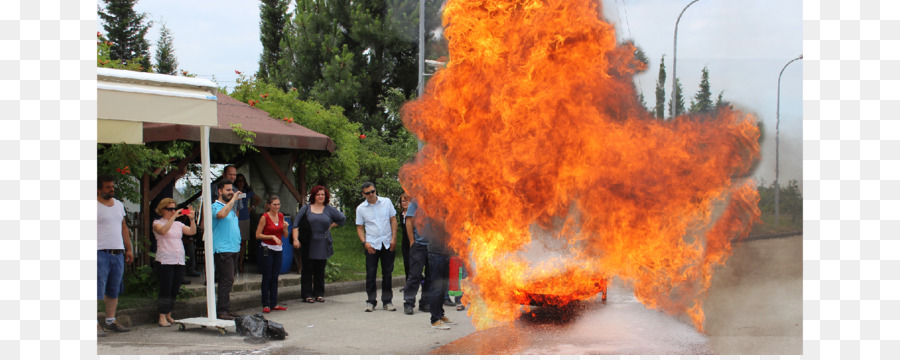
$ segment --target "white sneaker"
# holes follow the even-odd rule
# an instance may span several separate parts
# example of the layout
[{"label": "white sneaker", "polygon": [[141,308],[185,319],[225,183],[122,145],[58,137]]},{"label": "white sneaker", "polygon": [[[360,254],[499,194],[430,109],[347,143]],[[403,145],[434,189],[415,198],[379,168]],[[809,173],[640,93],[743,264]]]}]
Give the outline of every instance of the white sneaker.
[{"label": "white sneaker", "polygon": [[390,303],[383,305],[383,309],[387,311],[396,311],[396,308]]},{"label": "white sneaker", "polygon": [[375,308],[375,305],[370,303],[369,302],[366,306],[365,312],[373,312]]},{"label": "white sneaker", "polygon": [[441,316],[443,317],[439,320],[446,324],[450,325],[454,325],[457,324],[457,323],[451,320],[446,316]]},{"label": "white sneaker", "polygon": [[437,321],[431,324],[432,329],[448,330],[450,329],[450,327],[440,320]]}]

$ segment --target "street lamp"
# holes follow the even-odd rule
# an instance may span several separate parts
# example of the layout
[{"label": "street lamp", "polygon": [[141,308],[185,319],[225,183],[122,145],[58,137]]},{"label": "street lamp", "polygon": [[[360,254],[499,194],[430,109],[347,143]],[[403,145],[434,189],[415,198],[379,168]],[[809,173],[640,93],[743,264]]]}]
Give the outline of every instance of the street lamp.
[{"label": "street lamp", "polygon": [[679,15],[676,22],[674,34],[673,58],[673,62],[672,99],[672,106],[673,104],[672,115],[673,119],[677,116],[678,112],[678,106],[676,96],[676,89],[677,75],[676,71],[677,67],[677,38],[678,24],[683,14],[691,5],[695,3],[700,0],[694,0],[685,7]]},{"label": "street lamp", "polygon": [[777,103],[776,110],[776,154],[775,177],[775,224],[777,227],[779,220],[779,202],[780,186],[778,181],[779,177],[779,145],[780,147],[779,138],[780,112],[780,94],[781,78],[783,73],[787,66],[794,62],[803,58],[803,54],[785,64],[780,73],[778,79]]}]

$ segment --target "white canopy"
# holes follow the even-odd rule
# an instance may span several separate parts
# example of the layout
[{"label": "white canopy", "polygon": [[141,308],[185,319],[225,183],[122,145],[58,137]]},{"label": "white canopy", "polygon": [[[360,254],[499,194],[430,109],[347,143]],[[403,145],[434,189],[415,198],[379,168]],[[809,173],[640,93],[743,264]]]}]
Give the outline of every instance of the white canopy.
[{"label": "white canopy", "polygon": [[[202,213],[204,232],[206,274],[214,274],[212,235],[212,213],[208,204],[212,204],[209,165],[209,140],[210,126],[217,126],[217,84],[209,80],[104,68],[97,68],[97,87],[98,91],[97,114],[98,143],[114,143],[143,144],[143,122],[194,125],[201,125],[202,196]],[[208,318],[211,323],[216,321],[215,295],[212,276],[207,276],[207,294]]]}]

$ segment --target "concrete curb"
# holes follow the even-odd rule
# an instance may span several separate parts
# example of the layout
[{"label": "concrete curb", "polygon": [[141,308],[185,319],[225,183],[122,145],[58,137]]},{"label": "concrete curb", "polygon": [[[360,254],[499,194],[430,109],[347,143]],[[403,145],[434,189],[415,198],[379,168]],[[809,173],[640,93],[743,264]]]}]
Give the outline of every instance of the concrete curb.
[{"label": "concrete curb", "polygon": [[[245,311],[240,314],[245,315],[250,315],[262,310],[260,288],[259,282],[247,282],[240,284],[235,284],[231,294],[231,309],[235,312],[240,309],[257,308],[251,312]],[[127,327],[156,323],[159,319],[156,305],[147,306],[122,310],[117,311],[116,318],[119,323]],[[199,317],[208,317],[205,289],[200,296],[184,301],[176,302],[173,312],[174,318],[179,319]],[[339,295],[365,291],[365,280],[325,284],[326,297],[332,295]],[[300,293],[299,278],[290,278],[286,279],[279,279],[279,302],[300,299]],[[391,283],[399,285],[405,283],[405,276],[394,276]],[[380,276],[376,281],[376,287],[380,292],[382,282]],[[97,319],[102,322],[105,316],[102,312],[97,312]],[[365,298],[359,298],[361,310],[364,306]]]}]

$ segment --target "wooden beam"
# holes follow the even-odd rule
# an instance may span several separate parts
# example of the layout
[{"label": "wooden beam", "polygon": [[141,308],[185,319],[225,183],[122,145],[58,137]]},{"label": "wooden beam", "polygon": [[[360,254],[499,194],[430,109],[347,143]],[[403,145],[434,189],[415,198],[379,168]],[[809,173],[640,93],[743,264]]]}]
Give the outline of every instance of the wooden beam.
[{"label": "wooden beam", "polygon": [[199,143],[194,145],[191,155],[180,160],[176,166],[177,170],[168,172],[164,177],[157,182],[157,184],[150,189],[149,194],[150,198],[153,199],[169,184],[185,174],[187,165],[197,158],[200,154],[200,150]]},{"label": "wooden beam", "polygon": [[275,172],[281,180],[283,184],[287,186],[288,189],[298,202],[303,203],[303,198],[294,186],[290,182],[282,170],[280,169],[275,161],[266,149],[262,147],[258,147],[259,152],[266,161]]}]

